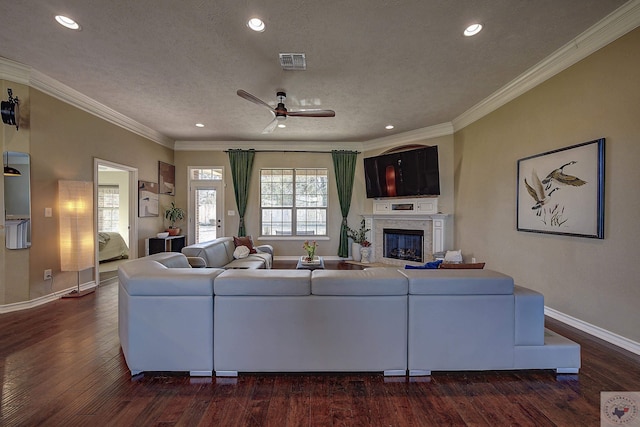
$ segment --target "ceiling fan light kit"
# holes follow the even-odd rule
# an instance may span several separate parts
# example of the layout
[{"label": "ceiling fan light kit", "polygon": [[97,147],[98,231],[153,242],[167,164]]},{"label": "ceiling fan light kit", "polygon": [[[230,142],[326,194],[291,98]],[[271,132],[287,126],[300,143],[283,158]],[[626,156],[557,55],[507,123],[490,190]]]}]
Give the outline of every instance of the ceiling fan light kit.
[{"label": "ceiling fan light kit", "polygon": [[286,99],[286,93],[282,91],[278,91],[276,94],[277,100],[277,105],[274,109],[264,101],[249,93],[241,89],[237,91],[237,95],[255,104],[265,107],[273,114],[274,118],[265,128],[262,133],[271,133],[277,127],[285,127],[277,125],[282,123],[288,116],[301,117],[335,117],[335,111],[331,110],[312,109],[296,111],[288,111],[284,103]]}]

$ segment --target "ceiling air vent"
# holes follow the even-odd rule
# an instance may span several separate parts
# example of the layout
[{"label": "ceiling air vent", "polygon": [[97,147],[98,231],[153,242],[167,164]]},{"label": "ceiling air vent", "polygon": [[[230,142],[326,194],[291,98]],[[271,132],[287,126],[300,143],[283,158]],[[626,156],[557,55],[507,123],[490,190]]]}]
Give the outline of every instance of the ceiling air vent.
[{"label": "ceiling air vent", "polygon": [[304,53],[280,53],[279,55],[281,67],[285,70],[306,70],[306,59]]}]

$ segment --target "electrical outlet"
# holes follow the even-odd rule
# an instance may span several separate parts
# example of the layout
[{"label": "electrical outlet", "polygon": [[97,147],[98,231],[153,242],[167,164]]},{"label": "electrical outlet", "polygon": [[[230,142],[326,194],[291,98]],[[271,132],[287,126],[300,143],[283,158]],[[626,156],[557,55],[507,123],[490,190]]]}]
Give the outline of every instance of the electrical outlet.
[{"label": "electrical outlet", "polygon": [[51,269],[47,269],[45,270],[44,271],[44,280],[47,280],[52,279],[52,271]]}]

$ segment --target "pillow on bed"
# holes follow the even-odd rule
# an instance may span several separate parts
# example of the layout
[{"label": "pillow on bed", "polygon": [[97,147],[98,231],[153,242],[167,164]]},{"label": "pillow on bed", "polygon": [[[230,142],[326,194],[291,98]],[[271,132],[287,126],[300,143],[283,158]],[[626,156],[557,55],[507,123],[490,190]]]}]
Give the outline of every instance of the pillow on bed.
[{"label": "pillow on bed", "polygon": [[245,246],[249,249],[249,253],[257,253],[257,252],[253,245],[252,239],[250,236],[240,237],[235,237],[234,235],[233,240],[234,238],[234,243],[236,248],[240,246]]}]

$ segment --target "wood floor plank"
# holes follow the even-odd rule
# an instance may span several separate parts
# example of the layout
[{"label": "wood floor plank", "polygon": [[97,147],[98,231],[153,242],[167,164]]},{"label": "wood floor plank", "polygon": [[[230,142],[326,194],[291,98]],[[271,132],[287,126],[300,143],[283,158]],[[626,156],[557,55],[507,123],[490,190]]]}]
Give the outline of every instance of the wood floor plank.
[{"label": "wood floor plank", "polygon": [[[578,375],[558,375],[550,371],[477,372],[434,372],[431,377],[386,378],[379,374],[242,374],[237,378],[191,378],[185,373],[149,372],[132,378],[121,353],[117,333],[117,283],[110,283],[100,287],[96,293],[74,300],[61,300],[28,310],[0,315],[0,426],[85,426],[89,425],[138,426],[326,426],[330,425],[365,426],[489,426],[516,425],[554,426],[599,425],[600,391],[640,391],[640,357],[552,319],[545,320],[549,328],[581,344],[582,368]],[[349,269],[355,266],[331,262],[327,267]]]}]

